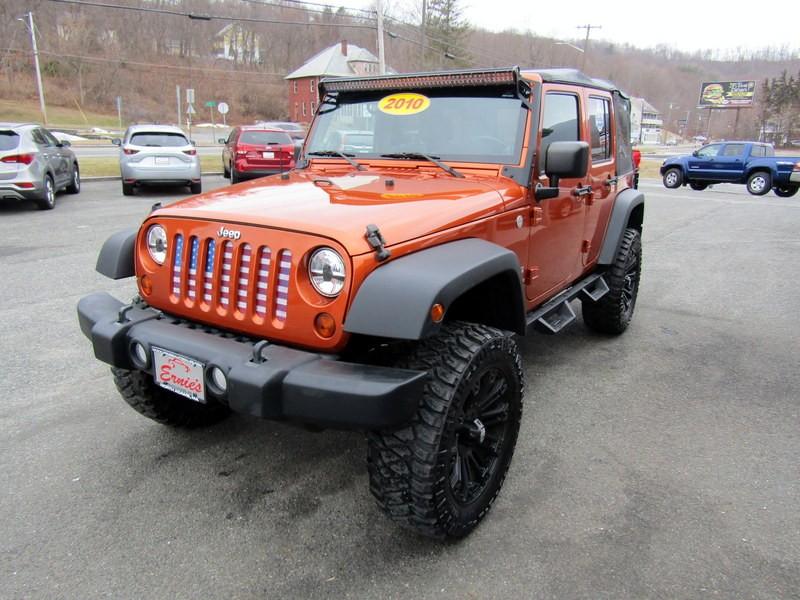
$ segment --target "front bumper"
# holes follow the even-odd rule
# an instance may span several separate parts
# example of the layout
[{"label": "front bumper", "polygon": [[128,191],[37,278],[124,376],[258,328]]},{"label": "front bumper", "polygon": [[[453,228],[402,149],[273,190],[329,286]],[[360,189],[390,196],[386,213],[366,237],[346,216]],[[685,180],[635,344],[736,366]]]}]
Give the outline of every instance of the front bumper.
[{"label": "front bumper", "polygon": [[[288,420],[343,429],[386,429],[409,423],[415,411],[427,376],[424,372],[339,361],[333,357],[234,336],[171,317],[155,309],[136,305],[125,305],[106,293],[95,293],[80,299],[78,313],[81,330],[91,340],[96,358],[118,368],[143,370],[152,374],[152,346],[192,358],[205,364],[207,373],[212,365],[221,368],[227,375],[227,393],[215,397],[210,386],[206,386],[206,395],[238,412],[269,419]],[[130,350],[135,341],[144,344],[150,358],[148,365],[136,365]]]}]

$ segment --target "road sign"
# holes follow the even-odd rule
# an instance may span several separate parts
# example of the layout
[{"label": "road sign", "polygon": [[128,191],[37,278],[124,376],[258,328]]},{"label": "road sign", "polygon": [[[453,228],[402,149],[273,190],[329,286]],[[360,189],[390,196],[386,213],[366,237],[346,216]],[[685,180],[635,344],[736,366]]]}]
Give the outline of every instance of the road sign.
[{"label": "road sign", "polygon": [[217,110],[218,110],[220,114],[225,115],[229,112],[229,108],[228,104],[224,102],[220,102],[217,106]]},{"label": "road sign", "polygon": [[195,95],[194,91],[196,91],[192,88],[187,88],[185,91],[186,98],[186,102],[191,105],[194,104],[195,100]]},{"label": "road sign", "polygon": [[205,102],[205,107],[213,108],[215,107],[217,103],[215,101],[211,100]]},{"label": "road sign", "polygon": [[196,111],[191,103],[187,106],[186,112],[188,115],[192,115],[196,114]]}]

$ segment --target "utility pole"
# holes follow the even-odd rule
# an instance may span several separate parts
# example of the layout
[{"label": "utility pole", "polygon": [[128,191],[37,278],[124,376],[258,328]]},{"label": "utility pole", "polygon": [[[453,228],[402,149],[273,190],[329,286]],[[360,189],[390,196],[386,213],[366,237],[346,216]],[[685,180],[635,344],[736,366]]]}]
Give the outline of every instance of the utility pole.
[{"label": "utility pole", "polygon": [[[36,73],[40,108],[44,124],[47,125],[47,118],[43,86],[39,60],[39,55],[32,12],[28,12],[24,17],[17,19],[25,23],[30,33],[35,65],[35,69]],[[25,17],[27,17],[27,22],[26,24]]]},{"label": "utility pole", "polygon": [[590,34],[592,29],[600,29],[603,27],[599,25],[585,24],[587,25],[577,26],[578,29],[585,29],[586,31],[585,41],[583,50],[582,71],[585,71],[587,57],[589,53],[589,44]]},{"label": "utility pole", "polygon": [[383,18],[382,1],[380,0],[376,0],[377,18],[377,41],[379,64],[379,75],[385,75],[385,62],[384,39]]},{"label": "utility pole", "polygon": [[426,46],[426,29],[427,7],[427,0],[422,0],[421,28],[420,35],[420,46],[421,50],[420,59],[420,66],[421,70],[425,70]]},{"label": "utility pole", "polygon": [[182,109],[181,102],[181,85],[176,85],[177,109],[177,125],[180,129],[182,120],[181,113]]}]

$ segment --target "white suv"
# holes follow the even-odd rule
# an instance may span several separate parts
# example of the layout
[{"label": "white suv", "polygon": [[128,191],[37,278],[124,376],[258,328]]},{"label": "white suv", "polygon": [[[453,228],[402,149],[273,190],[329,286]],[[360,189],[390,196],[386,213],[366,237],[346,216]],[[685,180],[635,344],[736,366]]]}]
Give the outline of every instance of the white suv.
[{"label": "white suv", "polygon": [[190,187],[192,193],[196,194],[202,192],[200,163],[194,143],[188,139],[180,128],[167,125],[134,125],[128,128],[122,140],[116,139],[112,142],[120,147],[120,168],[124,195],[132,195],[136,186],[144,184],[172,184]]}]

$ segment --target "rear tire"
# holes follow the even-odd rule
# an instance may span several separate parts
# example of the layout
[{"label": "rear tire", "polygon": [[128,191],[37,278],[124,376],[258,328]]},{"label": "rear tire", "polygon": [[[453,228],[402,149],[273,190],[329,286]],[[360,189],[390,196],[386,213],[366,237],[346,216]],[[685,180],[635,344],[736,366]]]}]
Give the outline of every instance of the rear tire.
[{"label": "rear tire", "polygon": [[519,349],[510,334],[491,327],[461,322],[444,324],[440,333],[417,344],[396,366],[427,371],[429,375],[415,416],[409,425],[393,431],[371,432],[368,436],[368,466],[371,491],[381,509],[394,521],[403,527],[432,538],[460,538],[469,534],[486,515],[502,487],[516,444],[522,412],[524,382]]},{"label": "rear tire", "polygon": [[134,184],[130,183],[124,183],[123,181],[122,188],[122,192],[124,196],[130,196],[134,195]]},{"label": "rear tire", "polygon": [[770,173],[763,171],[756,171],[749,176],[746,185],[749,193],[756,196],[761,196],[767,194],[772,187],[772,182]]},{"label": "rear tire", "polygon": [[782,198],[788,198],[793,196],[797,193],[800,186],[791,186],[787,187],[775,187],[773,191],[774,191],[775,195]]},{"label": "rear tire", "polygon": [[223,176],[226,180],[231,178],[231,173],[229,168],[224,164],[223,165]]},{"label": "rear tire", "polygon": [[150,375],[141,371],[112,368],[115,384],[124,401],[142,415],[164,425],[180,428],[193,428],[211,425],[223,420],[230,412],[226,406],[210,401],[206,404],[196,402],[157,386]]},{"label": "rear tire", "polygon": [[677,188],[681,186],[683,182],[683,174],[680,168],[670,168],[664,173],[663,178],[663,183],[666,188],[673,189]]},{"label": "rear tire", "polygon": [[55,207],[56,197],[56,192],[53,178],[49,174],[45,176],[43,183],[43,196],[35,201],[37,206],[40,210],[50,210]]},{"label": "rear tire", "polygon": [[705,190],[708,186],[708,184],[690,182],[689,185],[691,189],[697,191],[701,191]]},{"label": "rear tire", "polygon": [[202,191],[202,182],[198,182],[194,183],[194,182],[190,184],[190,190],[192,194],[200,194]]},{"label": "rear tire", "polygon": [[641,240],[639,231],[631,227],[625,230],[621,244],[613,263],[604,276],[610,290],[602,298],[595,302],[588,299],[582,300],[583,319],[588,328],[598,332],[618,336],[626,330],[632,318],[638,293],[641,270]]},{"label": "rear tire", "polygon": [[72,175],[70,184],[66,188],[66,192],[69,194],[78,194],[80,191],[81,185],[79,168],[77,163],[74,163]]},{"label": "rear tire", "polygon": [[238,183],[242,181],[241,175],[237,172],[233,166],[232,164],[231,166],[230,175],[231,183],[234,184]]}]

